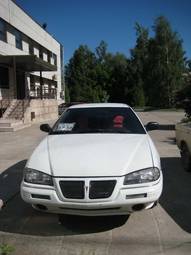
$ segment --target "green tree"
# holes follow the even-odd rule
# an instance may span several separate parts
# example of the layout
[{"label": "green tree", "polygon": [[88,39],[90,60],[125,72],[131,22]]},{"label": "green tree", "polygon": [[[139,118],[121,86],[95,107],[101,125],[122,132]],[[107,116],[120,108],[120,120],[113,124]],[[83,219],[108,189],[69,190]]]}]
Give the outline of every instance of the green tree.
[{"label": "green tree", "polygon": [[102,63],[105,62],[106,57],[107,53],[107,48],[108,46],[106,42],[102,40],[99,45],[96,49],[96,53],[98,61]]},{"label": "green tree", "polygon": [[149,40],[148,53],[149,51],[148,69],[150,72],[147,77],[147,82],[148,104],[150,105],[160,107],[172,107],[174,104],[174,99],[176,91],[182,87],[183,83],[183,73],[185,69],[185,65],[184,52],[182,46],[182,41],[177,33],[173,31],[168,21],[165,17],[161,16],[156,18],[154,23],[153,30],[155,32],[155,36]]},{"label": "green tree", "polygon": [[173,31],[168,21],[165,17],[161,16],[155,19],[153,28],[154,36],[149,38],[149,30],[136,23],[135,27],[137,36],[135,47],[131,50],[129,60],[125,55],[118,53],[112,54],[107,51],[107,44],[102,40],[93,53],[87,46],[81,45],[75,52],[69,63],[66,67],[66,85],[69,91],[71,101],[104,102],[125,102],[134,106],[141,106],[148,105],[158,107],[170,107],[174,106],[175,93],[182,88],[185,82],[183,75],[185,71],[185,65],[184,52],[182,46],[182,41],[177,33]]},{"label": "green tree", "polygon": [[92,82],[90,77],[92,74],[90,73],[95,62],[95,57],[94,55],[87,46],[85,46],[81,45],[74,53],[73,57],[70,59],[69,63],[66,67],[66,86],[68,86],[71,101],[83,101],[87,99],[86,97],[87,91],[91,91],[90,85],[91,86],[92,86]]},{"label": "green tree", "polygon": [[68,87],[71,101],[99,102],[106,99],[106,93],[98,83],[97,80],[97,72],[96,74],[97,66],[97,60],[95,54],[85,45],[81,45],[74,53],[73,57],[70,59],[69,63],[66,67],[66,70],[65,74],[66,78],[66,86]]},{"label": "green tree", "polygon": [[122,54],[118,53],[114,54],[108,54],[106,58],[107,73],[109,78],[108,81],[107,91],[109,95],[109,101],[112,102],[127,102],[128,84],[128,61],[126,57]]},{"label": "green tree", "polygon": [[184,74],[183,73],[184,83],[183,89],[182,87],[176,94],[175,103],[176,101],[176,107],[179,108],[183,108],[185,111],[186,118],[187,116],[190,122],[191,116],[191,60],[187,60],[186,63],[186,70]]},{"label": "green tree", "polygon": [[66,103],[70,102],[70,97],[69,90],[67,85],[65,85],[65,101]]},{"label": "green tree", "polygon": [[102,96],[102,102],[106,102],[108,101],[110,96],[109,96],[108,92],[110,87],[109,79],[110,81],[110,67],[108,64],[108,56],[110,55],[107,51],[107,44],[103,39],[95,50],[96,57],[97,61],[97,63],[95,67],[96,76],[96,80],[99,87],[101,87],[103,95]]},{"label": "green tree", "polygon": [[148,69],[147,71],[148,61],[148,45],[149,41],[148,36],[148,29],[145,28],[137,23],[136,23],[135,27],[137,39],[136,38],[136,43],[135,48],[131,50],[130,69],[129,74],[130,72],[129,90],[128,99],[131,103],[133,105],[140,106],[144,106],[145,104],[145,94],[144,90],[146,89],[147,77]]}]

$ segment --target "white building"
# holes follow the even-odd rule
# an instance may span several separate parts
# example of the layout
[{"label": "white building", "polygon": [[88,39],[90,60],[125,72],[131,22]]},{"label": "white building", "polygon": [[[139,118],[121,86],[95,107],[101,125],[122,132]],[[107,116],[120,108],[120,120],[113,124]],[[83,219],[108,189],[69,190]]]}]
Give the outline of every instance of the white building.
[{"label": "white building", "polygon": [[[63,74],[63,46],[55,39],[40,25],[36,22],[22,9],[12,0],[0,0],[0,101],[1,99],[0,106],[1,110],[0,117],[8,118],[10,115],[7,110],[13,104],[18,104],[20,100],[30,100],[30,107],[37,105],[39,107],[46,105],[46,110],[42,110],[42,112],[38,110],[39,114],[33,109],[31,109],[31,121],[39,121],[37,117],[40,113],[42,119],[43,111],[47,111],[47,105],[56,103],[52,101],[63,99],[64,91]],[[10,116],[14,117],[14,113]],[[50,100],[49,101],[45,103],[46,100]],[[22,117],[23,120],[24,115]]]}]

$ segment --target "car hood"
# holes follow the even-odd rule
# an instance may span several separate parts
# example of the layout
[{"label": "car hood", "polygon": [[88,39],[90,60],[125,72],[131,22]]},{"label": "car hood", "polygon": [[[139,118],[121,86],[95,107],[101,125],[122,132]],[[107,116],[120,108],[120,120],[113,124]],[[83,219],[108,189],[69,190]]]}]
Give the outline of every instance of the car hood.
[{"label": "car hood", "polygon": [[96,177],[117,176],[121,176],[137,170],[153,166],[152,154],[148,135],[146,134],[141,135],[127,134],[76,134],[72,135],[68,134],[66,135],[50,135],[46,137],[36,149],[28,162],[27,167],[39,170],[54,176],[73,177]]}]

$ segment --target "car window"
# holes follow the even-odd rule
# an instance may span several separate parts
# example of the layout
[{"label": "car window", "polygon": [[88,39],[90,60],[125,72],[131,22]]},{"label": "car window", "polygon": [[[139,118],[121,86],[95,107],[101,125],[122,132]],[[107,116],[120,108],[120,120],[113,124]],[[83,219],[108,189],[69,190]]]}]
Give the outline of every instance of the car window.
[{"label": "car window", "polygon": [[53,128],[53,134],[58,133],[120,133],[141,134],[145,134],[145,131],[142,125],[134,113],[130,108],[124,107],[98,107],[92,108],[74,108],[68,109],[56,123]]}]

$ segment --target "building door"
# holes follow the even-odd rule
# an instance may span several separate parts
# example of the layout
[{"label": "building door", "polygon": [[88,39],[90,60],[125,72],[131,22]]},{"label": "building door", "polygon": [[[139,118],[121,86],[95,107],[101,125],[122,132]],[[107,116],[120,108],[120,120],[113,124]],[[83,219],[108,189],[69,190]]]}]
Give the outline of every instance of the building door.
[{"label": "building door", "polygon": [[24,99],[26,94],[25,81],[25,73],[21,71],[17,71],[16,73],[17,85],[17,99]]}]

